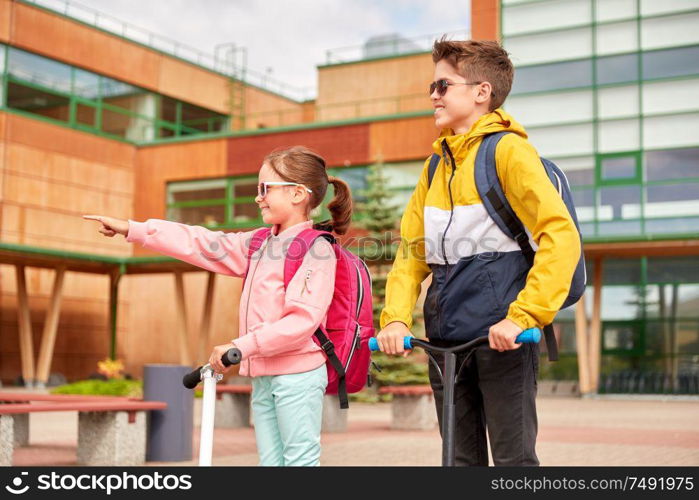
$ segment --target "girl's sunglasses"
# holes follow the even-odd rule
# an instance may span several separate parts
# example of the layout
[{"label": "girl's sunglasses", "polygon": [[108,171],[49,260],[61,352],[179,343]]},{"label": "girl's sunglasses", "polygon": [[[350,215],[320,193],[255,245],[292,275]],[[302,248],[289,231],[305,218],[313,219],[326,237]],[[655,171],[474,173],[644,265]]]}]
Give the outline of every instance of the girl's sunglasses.
[{"label": "girl's sunglasses", "polygon": [[441,79],[431,83],[429,89],[429,95],[432,95],[436,89],[439,96],[444,96],[447,91],[449,86],[456,85],[478,85],[484,82],[471,82],[473,83],[465,82],[450,82],[445,79]]},{"label": "girl's sunglasses", "polygon": [[312,190],[303,185],[303,184],[291,182],[284,182],[280,181],[278,182],[275,181],[271,182],[262,182],[258,184],[258,194],[260,198],[264,198],[267,194],[270,187],[279,186],[300,186],[304,188],[308,193],[312,193]]}]

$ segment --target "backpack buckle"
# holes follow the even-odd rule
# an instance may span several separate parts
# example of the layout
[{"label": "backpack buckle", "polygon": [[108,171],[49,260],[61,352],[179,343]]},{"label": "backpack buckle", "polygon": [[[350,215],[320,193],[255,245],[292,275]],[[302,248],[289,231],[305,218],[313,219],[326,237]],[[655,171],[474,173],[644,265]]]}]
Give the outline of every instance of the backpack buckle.
[{"label": "backpack buckle", "polygon": [[326,340],[321,346],[321,347],[325,353],[329,356],[333,354],[334,354],[334,345],[331,340]]}]

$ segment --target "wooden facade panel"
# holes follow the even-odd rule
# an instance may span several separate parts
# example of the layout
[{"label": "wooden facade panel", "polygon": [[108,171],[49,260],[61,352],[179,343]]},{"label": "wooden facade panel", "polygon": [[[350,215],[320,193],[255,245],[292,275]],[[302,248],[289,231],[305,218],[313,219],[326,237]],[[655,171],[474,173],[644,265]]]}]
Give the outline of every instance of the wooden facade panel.
[{"label": "wooden facade panel", "polygon": [[149,89],[155,90],[158,86],[160,56],[155,52],[95,29],[31,6],[15,2],[13,6],[12,33],[11,43],[24,49],[34,52]]},{"label": "wooden facade panel", "polygon": [[11,30],[11,20],[12,4],[11,0],[0,0],[0,42],[6,43],[10,40]]},{"label": "wooden facade panel", "polygon": [[438,137],[439,133],[434,124],[434,120],[432,116],[391,121],[377,122],[371,124],[370,133],[370,154],[373,159],[381,157],[388,162],[426,159],[431,153],[433,141]]},{"label": "wooden facade panel", "polygon": [[14,115],[6,114],[6,137],[8,142],[21,144],[50,152],[65,154],[71,157],[98,163],[102,163],[132,169],[136,148],[129,144],[96,136],[87,132],[83,132],[29,118]]},{"label": "wooden facade panel", "polygon": [[225,77],[172,58],[160,55],[158,91],[163,94],[224,114],[229,114],[229,80]]},{"label": "wooden facade panel", "polygon": [[[141,221],[150,218],[164,218],[166,213],[166,185],[168,181],[193,179],[211,177],[220,177],[226,175],[226,167],[227,145],[225,139],[221,139],[141,148],[137,152],[136,163],[133,219]],[[138,246],[136,254],[142,254],[147,253]]]},{"label": "wooden facade panel", "polygon": [[284,132],[228,139],[228,174],[233,175],[253,174],[257,173],[265,156],[270,152],[276,149],[300,145],[305,146],[315,151],[324,157],[328,166],[347,166],[355,164],[363,164],[370,161],[369,152],[369,124],[358,124],[323,128]]},{"label": "wooden facade panel", "polygon": [[[3,227],[0,234],[0,239],[5,242],[61,250],[117,256],[128,256],[131,248],[118,238],[107,238],[97,232],[95,225],[86,221],[78,214],[65,214],[54,209],[37,207],[29,207],[18,205],[13,208],[9,202],[4,202],[3,207]],[[5,226],[6,220],[10,223]]]},{"label": "wooden facade panel", "polygon": [[428,86],[434,71],[431,55],[426,53],[410,56],[325,67],[320,67],[318,74],[318,92],[316,112],[319,120],[331,120],[348,119],[377,114],[393,114],[428,109],[432,106],[428,96]]},{"label": "wooden facade panel", "polygon": [[500,29],[499,22],[499,0],[472,0],[471,5],[471,35],[474,40],[499,40]]},{"label": "wooden facade panel", "polygon": [[[253,87],[246,87],[245,92],[245,102],[246,128],[266,128],[288,126],[298,124],[304,122],[304,105],[269,92]],[[236,112],[229,109],[228,112]]]},{"label": "wooden facade panel", "polygon": [[[143,365],[149,363],[179,363],[179,353],[173,347],[177,330],[176,325],[177,316],[173,311],[175,304],[175,286],[174,275],[142,275],[128,276],[125,289],[131,301],[130,315],[123,324],[126,332],[119,337],[118,348],[119,355],[126,360],[127,370],[141,377]],[[238,309],[242,280],[219,275],[216,280],[211,329],[213,343],[209,348],[229,341],[238,336]],[[187,305],[188,323],[188,343],[190,352],[196,355],[198,347],[198,338],[206,286],[207,274],[203,273],[185,273],[184,278],[185,301]],[[154,311],[163,311],[156,315]]]}]

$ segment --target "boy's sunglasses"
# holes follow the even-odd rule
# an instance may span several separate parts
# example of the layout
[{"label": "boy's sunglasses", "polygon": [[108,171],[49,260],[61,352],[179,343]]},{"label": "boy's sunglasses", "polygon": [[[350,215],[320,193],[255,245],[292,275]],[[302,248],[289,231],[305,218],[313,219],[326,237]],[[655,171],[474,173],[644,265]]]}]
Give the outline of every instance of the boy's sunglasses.
[{"label": "boy's sunglasses", "polygon": [[262,182],[258,184],[258,194],[260,198],[264,198],[267,194],[270,187],[279,186],[300,186],[304,188],[308,193],[312,193],[312,190],[303,185],[303,184],[291,182],[286,182],[278,181],[280,182],[273,181],[275,182]]},{"label": "boy's sunglasses", "polygon": [[454,85],[478,85],[484,82],[450,82],[445,79],[441,79],[431,83],[429,89],[429,95],[431,95],[437,90],[439,96],[444,96],[447,91],[449,86]]}]

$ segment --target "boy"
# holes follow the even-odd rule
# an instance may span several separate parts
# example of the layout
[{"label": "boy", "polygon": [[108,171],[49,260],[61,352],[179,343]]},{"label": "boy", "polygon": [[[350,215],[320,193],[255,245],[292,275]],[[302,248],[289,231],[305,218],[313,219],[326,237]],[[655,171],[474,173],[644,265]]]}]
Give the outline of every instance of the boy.
[{"label": "boy", "polygon": [[[456,419],[455,465],[488,465],[486,425],[495,465],[539,465],[536,453],[537,418],[535,404],[538,364],[538,344],[515,344],[516,336],[525,329],[549,325],[566,297],[580,254],[580,239],[569,212],[545,171],[522,126],[500,108],[511,89],[514,69],[506,51],[495,41],[449,41],[443,38],[433,45],[434,82],[429,86],[436,126],[443,131],[432,149],[442,157],[428,187],[428,161],[401,220],[401,245],[388,278],[386,296],[378,341],[382,352],[404,355],[402,338],[410,333],[412,312],[423,280],[432,273],[432,282],[425,298],[424,317],[429,342],[443,347],[461,344],[488,334],[489,344],[478,347],[470,358],[460,352],[456,366],[462,368],[455,389]],[[508,201],[528,231],[530,243],[536,254],[531,268],[518,243],[506,236],[489,216],[478,193],[474,178],[474,161],[483,136],[500,131],[509,131],[499,142],[495,154],[497,173]],[[441,430],[443,389],[439,375],[430,362],[429,371]],[[441,368],[444,358],[436,355]]]}]

